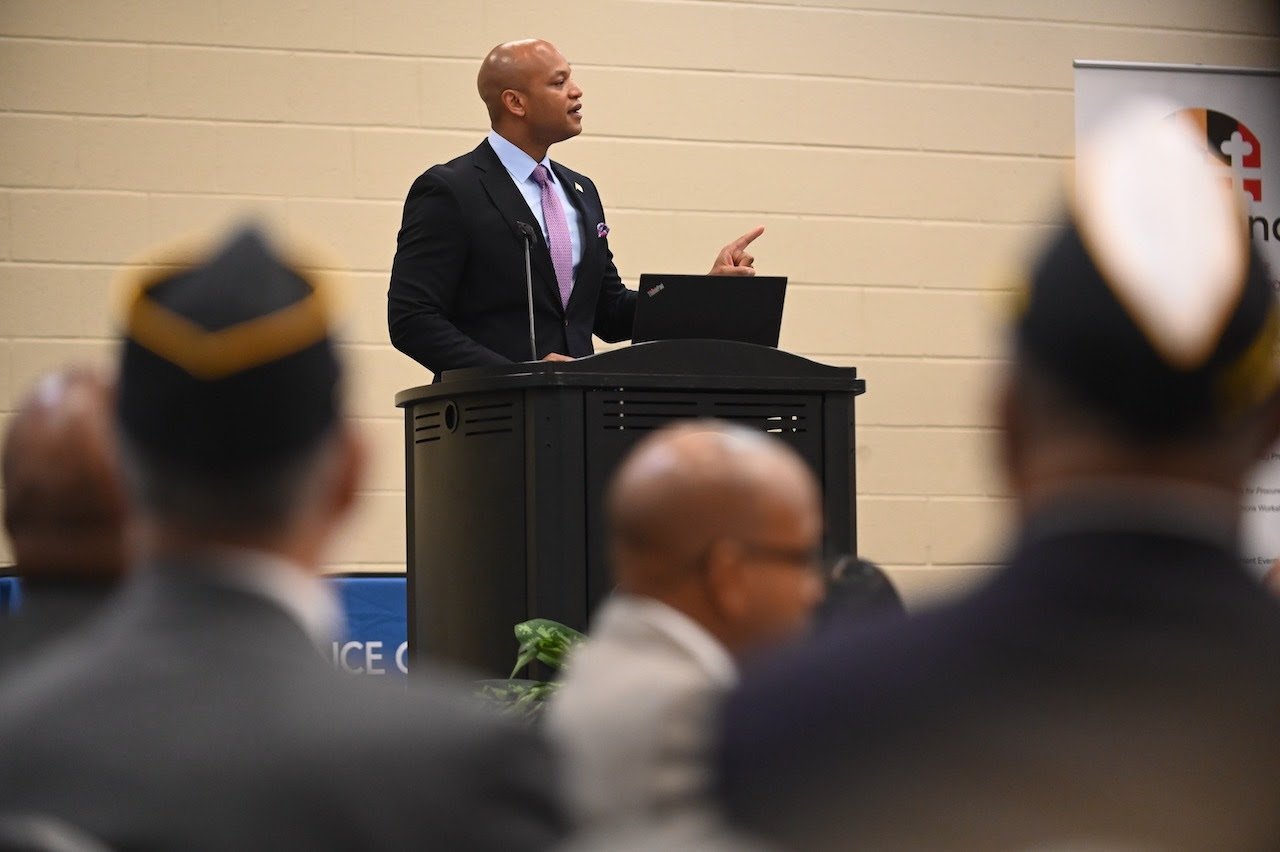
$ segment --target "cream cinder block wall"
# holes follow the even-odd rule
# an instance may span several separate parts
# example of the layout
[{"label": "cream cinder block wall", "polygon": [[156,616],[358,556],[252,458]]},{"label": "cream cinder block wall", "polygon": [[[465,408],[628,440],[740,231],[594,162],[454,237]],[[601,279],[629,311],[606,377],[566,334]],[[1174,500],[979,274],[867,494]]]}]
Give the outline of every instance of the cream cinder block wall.
[{"label": "cream cinder block wall", "polygon": [[404,194],[417,173],[476,145],[486,127],[473,82],[479,59],[496,42],[532,34],[554,41],[570,59],[585,93],[585,132],[552,154],[595,179],[606,202],[618,264],[628,282],[644,271],[704,271],[720,244],[758,222],[769,230],[755,246],[759,269],[792,276],[782,345],[812,358],[859,367],[870,389],[857,408],[859,532],[863,554],[890,567],[912,601],[962,587],[992,564],[1009,523],[1009,504],[995,466],[988,396],[1000,363],[1004,271],[1051,220],[1053,195],[1073,150],[1073,58],[1269,66],[1280,53],[1280,31],[1259,2],[1135,2],[1026,0],[567,0],[553,7],[503,0],[229,0],[202,4],[152,0],[0,0],[0,428],[39,373],[70,360],[109,363],[115,353],[107,294],[118,268],[154,243],[251,215],[327,243],[347,267],[349,321],[344,333],[353,408],[373,446],[373,467],[356,516],[336,545],[335,570],[403,569],[403,456],[395,391],[429,381],[430,375],[389,346],[385,324],[385,291]]}]

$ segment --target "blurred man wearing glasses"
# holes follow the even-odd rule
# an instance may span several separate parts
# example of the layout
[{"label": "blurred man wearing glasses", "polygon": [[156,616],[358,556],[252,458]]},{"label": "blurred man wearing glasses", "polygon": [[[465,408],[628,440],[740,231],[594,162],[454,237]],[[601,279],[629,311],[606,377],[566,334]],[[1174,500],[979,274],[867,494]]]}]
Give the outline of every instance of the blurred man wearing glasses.
[{"label": "blurred man wearing glasses", "polygon": [[698,421],[663,429],[639,444],[618,470],[608,494],[609,542],[617,592],[596,612],[589,640],[569,663],[566,679],[548,710],[548,730],[564,754],[571,810],[580,827],[598,831],[705,821],[704,798],[708,782],[707,756],[718,699],[737,679],[736,659],[803,630],[824,592],[819,563],[822,520],[818,485],[802,459],[783,443],[762,433],[710,421]]}]

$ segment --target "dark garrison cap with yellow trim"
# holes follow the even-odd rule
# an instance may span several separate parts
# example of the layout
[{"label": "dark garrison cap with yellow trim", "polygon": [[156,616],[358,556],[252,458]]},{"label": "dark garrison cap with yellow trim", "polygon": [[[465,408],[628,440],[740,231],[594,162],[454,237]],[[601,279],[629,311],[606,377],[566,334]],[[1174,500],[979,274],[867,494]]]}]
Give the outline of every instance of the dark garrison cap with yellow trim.
[{"label": "dark garrison cap with yellow trim", "polygon": [[154,273],[133,285],[126,308],[118,407],[123,436],[139,453],[198,472],[235,473],[265,463],[283,461],[308,449],[340,416],[336,395],[340,371],[330,334],[330,319],[323,292],[297,269],[283,262],[256,228],[242,228],[206,259]]},{"label": "dark garrison cap with yellow trim", "polygon": [[1078,153],[1076,192],[1065,225],[1054,235],[1033,265],[1022,311],[1014,330],[1019,354],[1069,391],[1080,403],[1135,437],[1154,439],[1184,437],[1225,423],[1253,408],[1276,388],[1277,304],[1263,260],[1250,246],[1243,210],[1228,181],[1173,116],[1177,106],[1145,102],[1121,113],[1082,144]]}]

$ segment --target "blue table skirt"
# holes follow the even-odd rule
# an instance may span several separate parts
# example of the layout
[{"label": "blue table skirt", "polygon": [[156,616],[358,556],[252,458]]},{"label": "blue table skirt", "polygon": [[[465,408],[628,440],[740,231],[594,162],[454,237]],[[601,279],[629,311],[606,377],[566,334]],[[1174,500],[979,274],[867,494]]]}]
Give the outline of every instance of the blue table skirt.
[{"label": "blue table skirt", "polygon": [[[345,613],[346,627],[344,640],[332,642],[331,657],[335,665],[349,672],[368,675],[404,676],[407,671],[406,649],[407,645],[406,581],[403,574],[354,574],[350,575],[333,575],[326,578],[333,586]],[[0,575],[0,617],[20,607],[21,593],[18,577]]]},{"label": "blue table skirt", "polygon": [[6,613],[17,609],[21,600],[20,582],[16,576],[0,576],[0,616]]},{"label": "blue table skirt", "polygon": [[346,617],[346,640],[332,643],[332,657],[334,664],[349,672],[361,674],[404,676],[407,672],[406,650],[407,646],[406,582],[405,575],[353,574],[349,575],[332,575],[328,579],[335,587]]}]

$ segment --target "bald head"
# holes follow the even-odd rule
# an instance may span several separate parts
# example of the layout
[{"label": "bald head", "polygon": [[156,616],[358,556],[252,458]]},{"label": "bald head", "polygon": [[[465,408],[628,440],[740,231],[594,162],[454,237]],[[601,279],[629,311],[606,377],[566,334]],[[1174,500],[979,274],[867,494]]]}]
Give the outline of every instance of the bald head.
[{"label": "bald head", "polygon": [[621,592],[657,599],[687,614],[717,637],[733,652],[801,628],[824,592],[814,561],[821,539],[821,511],[818,484],[801,458],[789,447],[766,434],[714,421],[696,421],[663,429],[641,442],[621,465],[610,487],[607,506],[615,580]]},{"label": "bald head", "polygon": [[581,132],[581,90],[572,79],[569,61],[550,43],[535,38],[498,44],[483,60],[477,79],[478,92],[487,109],[493,129],[539,162],[544,157],[549,146]]},{"label": "bald head", "polygon": [[527,89],[531,70],[550,53],[556,52],[554,47],[547,42],[535,39],[524,39],[501,44],[492,49],[483,61],[477,79],[478,92],[492,119],[502,110],[502,92],[507,89]]},{"label": "bald head", "polygon": [[739,536],[750,530],[778,485],[803,495],[807,487],[808,472],[785,446],[763,434],[715,423],[698,422],[664,429],[640,444],[619,469],[610,492],[608,508],[619,584],[642,589],[664,585],[696,569],[695,560],[714,539],[727,536]]},{"label": "bald head", "polygon": [[73,368],[44,376],[23,402],[8,431],[3,447],[2,468],[5,500],[4,523],[20,573],[25,577],[45,579],[79,578],[104,580],[117,579],[125,570],[124,502],[112,423],[113,387],[100,373],[84,368]]}]

